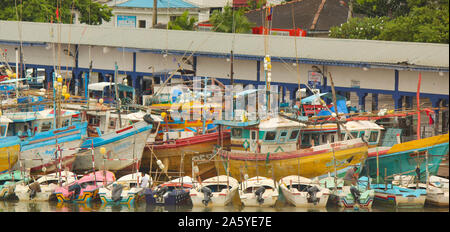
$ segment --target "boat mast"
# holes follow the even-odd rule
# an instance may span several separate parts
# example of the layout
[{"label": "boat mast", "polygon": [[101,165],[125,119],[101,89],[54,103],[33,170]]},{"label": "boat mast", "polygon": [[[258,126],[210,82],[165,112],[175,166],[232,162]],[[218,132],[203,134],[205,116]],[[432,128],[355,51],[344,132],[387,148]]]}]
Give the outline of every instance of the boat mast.
[{"label": "boat mast", "polygon": [[121,103],[121,99],[119,98],[118,85],[118,80],[117,82],[118,76],[118,66],[116,61],[115,63],[115,72],[114,76],[115,88],[115,97],[117,108],[119,124],[119,127],[122,128],[121,113],[120,114]]}]

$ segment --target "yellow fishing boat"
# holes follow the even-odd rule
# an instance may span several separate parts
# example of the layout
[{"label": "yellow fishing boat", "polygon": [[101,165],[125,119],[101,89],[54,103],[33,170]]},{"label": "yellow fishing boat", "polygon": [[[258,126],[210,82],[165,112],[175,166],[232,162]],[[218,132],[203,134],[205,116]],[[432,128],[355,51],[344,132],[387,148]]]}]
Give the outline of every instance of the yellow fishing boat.
[{"label": "yellow fishing boat", "polygon": [[282,178],[291,175],[299,175],[310,178],[326,175],[329,173],[342,173],[349,167],[360,164],[365,161],[368,151],[368,145],[360,138],[352,139],[315,146],[304,149],[298,149],[301,139],[300,133],[301,129],[307,127],[304,124],[284,118],[278,117],[259,122],[234,122],[218,121],[219,125],[231,127],[231,151],[219,150],[216,158],[224,162],[216,162],[216,168],[219,175],[226,174],[225,169],[229,167],[230,175],[235,178],[242,181],[246,175],[249,177],[260,175],[270,177],[277,181]]},{"label": "yellow fishing boat", "polygon": [[9,123],[13,121],[5,117],[0,115],[0,169],[0,173],[4,172],[12,168],[17,161],[19,156],[20,148],[20,141],[19,137],[15,136],[6,136]]}]

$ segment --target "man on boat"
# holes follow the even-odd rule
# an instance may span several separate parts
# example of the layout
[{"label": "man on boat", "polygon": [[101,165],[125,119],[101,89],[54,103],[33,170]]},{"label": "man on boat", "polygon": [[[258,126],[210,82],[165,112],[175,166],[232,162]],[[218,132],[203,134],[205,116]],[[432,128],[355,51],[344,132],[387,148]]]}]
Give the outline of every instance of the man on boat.
[{"label": "man on boat", "polygon": [[356,185],[358,179],[358,175],[357,171],[358,167],[356,166],[351,167],[353,168],[348,169],[344,178],[344,186],[349,186]]},{"label": "man on boat", "polygon": [[140,183],[140,187],[142,188],[146,188],[148,185],[149,177],[147,175],[146,176],[144,172],[141,172],[141,176],[142,178]]}]

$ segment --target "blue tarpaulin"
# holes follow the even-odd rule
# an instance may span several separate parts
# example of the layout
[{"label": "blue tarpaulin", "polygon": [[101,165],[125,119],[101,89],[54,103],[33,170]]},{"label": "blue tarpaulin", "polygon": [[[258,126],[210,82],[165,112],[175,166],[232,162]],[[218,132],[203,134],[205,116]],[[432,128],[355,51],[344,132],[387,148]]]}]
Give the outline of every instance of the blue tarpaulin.
[{"label": "blue tarpaulin", "polygon": [[[336,105],[337,103],[338,110],[340,115],[342,113],[347,114],[348,112],[346,105],[346,101],[344,100],[337,100]],[[331,115],[331,113],[327,110],[322,110],[316,115],[319,116],[324,116]],[[334,106],[329,109],[333,112],[335,112],[334,107]]]}]

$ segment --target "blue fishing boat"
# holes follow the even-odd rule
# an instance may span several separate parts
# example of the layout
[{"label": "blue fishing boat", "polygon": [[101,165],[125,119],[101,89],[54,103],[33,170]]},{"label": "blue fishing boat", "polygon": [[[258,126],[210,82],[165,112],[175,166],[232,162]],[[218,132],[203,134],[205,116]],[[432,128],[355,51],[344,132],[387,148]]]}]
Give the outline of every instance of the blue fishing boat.
[{"label": "blue fishing boat", "polygon": [[427,190],[421,188],[415,189],[405,188],[390,184],[370,184],[371,189],[375,190],[375,202],[392,204],[397,207],[422,207],[424,206],[427,194]]},{"label": "blue fishing boat", "polygon": [[0,177],[0,199],[7,199],[12,196],[14,196],[14,192],[15,186],[17,183],[21,183],[23,182],[28,183],[30,179],[24,176],[22,172],[21,172],[17,170],[7,173],[1,174]]},{"label": "blue fishing boat", "polygon": [[[76,122],[71,125],[59,128],[37,133],[32,136],[23,139],[20,144],[20,160],[15,164],[14,169],[18,170],[21,169],[30,169],[30,173],[34,174],[49,173],[58,170],[58,165],[61,165],[61,168],[71,170],[73,162],[75,161],[75,154],[79,151],[77,150],[87,133],[87,122],[81,122],[83,123]],[[65,148],[63,149],[58,152],[58,148]]]},{"label": "blue fishing boat", "polygon": [[146,189],[144,193],[147,205],[185,205],[190,203],[190,190],[192,187],[192,179],[186,176],[186,177],[176,179],[162,184],[154,188],[150,188]]},{"label": "blue fishing boat", "polygon": [[85,151],[78,154],[74,163],[73,170],[79,172],[91,170],[93,169],[93,161],[96,170],[108,170],[113,172],[118,171],[131,171],[139,168],[145,144],[151,133],[156,133],[157,122],[152,119],[150,115],[145,115],[143,121],[124,127],[103,135],[100,131],[99,137],[94,137],[86,138],[82,143],[80,147],[94,149],[94,157],[92,157],[92,151]]}]

